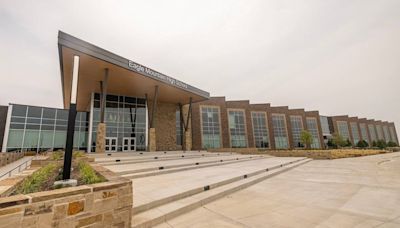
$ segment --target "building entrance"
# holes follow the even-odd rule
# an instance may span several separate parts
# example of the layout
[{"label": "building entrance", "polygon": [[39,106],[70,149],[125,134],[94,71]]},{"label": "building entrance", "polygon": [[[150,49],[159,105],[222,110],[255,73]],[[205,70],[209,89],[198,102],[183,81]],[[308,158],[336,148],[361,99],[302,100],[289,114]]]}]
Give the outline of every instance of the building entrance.
[{"label": "building entrance", "polygon": [[136,151],[136,138],[134,137],[124,137],[123,140],[123,151]]},{"label": "building entrance", "polygon": [[117,150],[117,137],[106,137],[105,142],[105,151],[108,152],[116,152]]}]

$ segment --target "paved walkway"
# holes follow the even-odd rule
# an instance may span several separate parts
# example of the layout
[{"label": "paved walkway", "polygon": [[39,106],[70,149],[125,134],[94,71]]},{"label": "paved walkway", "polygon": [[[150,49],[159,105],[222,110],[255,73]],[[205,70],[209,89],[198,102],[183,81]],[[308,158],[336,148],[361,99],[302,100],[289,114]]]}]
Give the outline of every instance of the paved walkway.
[{"label": "paved walkway", "polygon": [[316,160],[219,200],[162,224],[157,227],[291,227],[400,227],[400,152],[382,155],[334,160]]},{"label": "paved walkway", "polygon": [[14,170],[13,171],[13,169],[17,167],[21,164],[22,164],[27,161],[33,158],[30,156],[26,156],[16,161],[6,165],[7,166],[0,167],[0,179],[1,180],[9,177],[10,176],[6,175],[3,177],[1,177],[4,174],[12,170],[11,175],[14,175],[18,173],[23,171],[25,169],[25,165],[22,166],[20,170],[18,170],[18,168]]}]

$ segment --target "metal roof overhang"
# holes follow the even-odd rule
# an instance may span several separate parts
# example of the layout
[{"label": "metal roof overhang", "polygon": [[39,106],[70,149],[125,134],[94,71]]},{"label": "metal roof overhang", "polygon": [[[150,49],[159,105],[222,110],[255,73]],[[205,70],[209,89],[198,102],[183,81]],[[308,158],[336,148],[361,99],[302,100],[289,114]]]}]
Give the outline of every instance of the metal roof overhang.
[{"label": "metal roof overhang", "polygon": [[150,99],[154,96],[155,86],[159,87],[158,100],[159,102],[188,104],[191,97],[193,102],[197,102],[209,99],[209,93],[189,85],[185,83],[127,59],[60,31],[58,37],[58,43],[64,108],[69,108],[71,92],[73,61],[74,54],[80,56],[77,104],[78,111],[88,111],[92,92],[100,93],[100,83],[104,78],[104,72],[107,67],[109,71],[107,90],[107,94],[121,95],[144,98],[147,93]]}]

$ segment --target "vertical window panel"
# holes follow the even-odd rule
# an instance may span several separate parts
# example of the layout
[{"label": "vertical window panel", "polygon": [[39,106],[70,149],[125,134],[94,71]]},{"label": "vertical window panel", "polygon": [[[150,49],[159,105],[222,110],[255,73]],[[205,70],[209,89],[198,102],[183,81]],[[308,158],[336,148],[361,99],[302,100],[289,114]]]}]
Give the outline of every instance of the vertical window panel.
[{"label": "vertical window panel", "polygon": [[255,142],[256,147],[259,148],[269,148],[269,136],[267,124],[267,120],[266,113],[264,112],[252,112],[252,114],[253,134]]},{"label": "vertical window panel", "polygon": [[234,148],[242,148],[247,147],[246,133],[245,122],[244,111],[234,110],[230,110],[228,111],[229,121],[229,127],[230,133],[231,147]]},{"label": "vertical window panel", "polygon": [[313,138],[313,143],[311,144],[311,148],[316,149],[317,149],[321,148],[320,144],[319,133],[318,127],[317,120],[316,118],[308,118],[306,119],[307,123],[307,128],[309,132],[310,132]]},{"label": "vertical window panel", "polygon": [[272,115],[272,124],[274,135],[275,145],[276,149],[285,149],[289,148],[287,131],[285,119],[285,115],[273,114]]}]

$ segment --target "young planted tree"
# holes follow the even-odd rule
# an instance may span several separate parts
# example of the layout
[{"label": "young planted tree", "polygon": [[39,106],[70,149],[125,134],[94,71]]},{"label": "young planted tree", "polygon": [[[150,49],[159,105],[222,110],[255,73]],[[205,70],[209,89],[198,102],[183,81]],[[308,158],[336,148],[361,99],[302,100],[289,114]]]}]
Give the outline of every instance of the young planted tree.
[{"label": "young planted tree", "polygon": [[365,140],[361,140],[357,143],[357,147],[362,148],[367,148],[369,146],[367,142]]},{"label": "young planted tree", "polygon": [[304,129],[301,133],[300,138],[301,142],[305,145],[306,145],[306,148],[309,149],[311,148],[311,144],[313,143],[313,138],[311,133],[305,130]]},{"label": "young planted tree", "polygon": [[340,148],[340,147],[344,147],[347,146],[347,141],[345,140],[344,139],[341,135],[335,133],[334,135],[333,133],[332,142],[333,144]]}]

